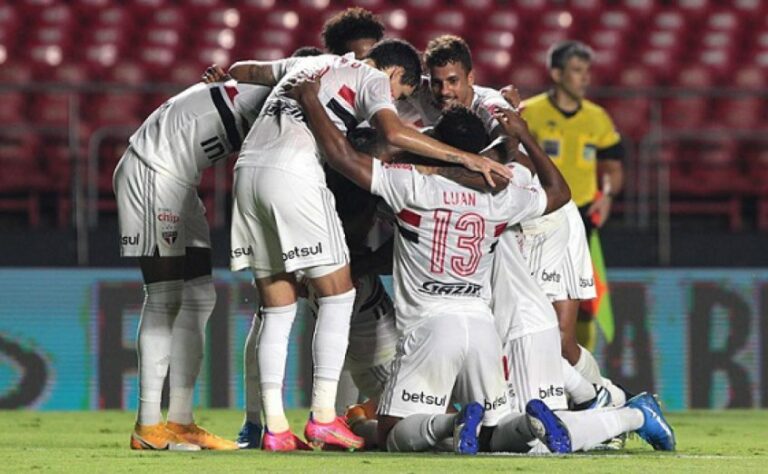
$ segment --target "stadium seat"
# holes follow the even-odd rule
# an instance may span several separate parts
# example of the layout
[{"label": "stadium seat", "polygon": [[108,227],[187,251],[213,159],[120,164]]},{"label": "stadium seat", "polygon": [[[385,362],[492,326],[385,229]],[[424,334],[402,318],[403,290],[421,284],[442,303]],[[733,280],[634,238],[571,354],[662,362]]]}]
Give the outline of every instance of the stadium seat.
[{"label": "stadium seat", "polygon": [[690,20],[699,20],[708,14],[712,7],[712,3],[708,0],[677,0],[677,5],[676,6],[685,17]]},{"label": "stadium seat", "polygon": [[473,55],[473,63],[477,68],[479,77],[475,78],[478,84],[483,84],[504,85],[508,80],[508,72],[512,62],[512,57],[508,50],[502,49],[479,48],[474,50]]},{"label": "stadium seat", "polygon": [[659,4],[658,0],[621,0],[621,7],[629,13],[634,18],[643,21],[649,18],[657,11]]},{"label": "stadium seat", "polygon": [[223,6],[222,6],[206,10],[198,19],[198,23],[203,27],[208,28],[219,28],[217,29],[229,28],[233,29],[238,27],[241,23],[242,17],[239,11],[235,8],[230,8]]},{"label": "stadium seat", "polygon": [[691,95],[676,97],[663,101],[663,126],[678,129],[693,129],[700,128],[704,123],[709,109],[707,96],[701,93],[696,93],[696,90],[702,91],[712,86],[714,82],[711,72],[706,67],[695,65],[681,69],[677,76],[676,81],[678,86],[692,91]]},{"label": "stadium seat", "polygon": [[74,13],[71,7],[64,3],[55,4],[55,5],[48,6],[40,10],[40,11],[36,18],[41,26],[55,26],[65,28],[71,28],[76,21]]},{"label": "stadium seat", "polygon": [[[22,89],[10,90],[0,92],[0,121],[4,126],[21,125],[27,122],[26,114],[29,110],[29,100],[26,92]],[[8,62],[0,66],[0,85],[10,85],[21,86],[32,81],[32,69],[26,63]]]},{"label": "stadium seat", "polygon": [[0,173],[0,209],[4,212],[23,212],[27,214],[28,223],[32,227],[38,227],[40,223],[40,197],[48,185],[48,181],[37,159],[38,153],[39,139],[31,133],[9,133],[7,131],[0,134],[0,168],[7,170],[13,170],[13,172]]},{"label": "stadium seat", "polygon": [[[509,82],[519,89],[523,93],[525,97],[541,90],[546,87],[548,81],[545,69],[539,66],[522,63],[514,63],[509,74]],[[501,84],[506,86],[506,83]]]}]

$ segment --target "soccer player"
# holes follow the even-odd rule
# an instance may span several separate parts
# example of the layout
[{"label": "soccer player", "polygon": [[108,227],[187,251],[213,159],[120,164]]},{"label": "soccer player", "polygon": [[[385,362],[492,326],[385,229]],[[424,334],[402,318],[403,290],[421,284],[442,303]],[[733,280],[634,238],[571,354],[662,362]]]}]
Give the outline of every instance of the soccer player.
[{"label": "soccer player", "polygon": [[[584,98],[590,79],[591,50],[585,44],[575,41],[564,41],[553,46],[549,51],[548,66],[553,85],[551,90],[524,101],[521,112],[537,140],[561,171],[572,190],[574,203],[568,207],[578,207],[583,221],[583,227],[576,222],[572,210],[568,215],[572,225],[568,256],[575,261],[581,259],[583,263],[574,265],[572,274],[559,274],[546,267],[540,269],[539,276],[548,275],[550,280],[558,279],[572,284],[568,293],[570,299],[556,302],[561,330],[564,357],[591,382],[600,385],[605,384],[598,366],[590,351],[578,343],[576,322],[580,301],[594,298],[594,283],[591,262],[588,266],[583,257],[588,251],[586,235],[594,226],[601,227],[609,215],[613,196],[620,191],[622,184],[622,163],[624,149],[621,139],[607,113],[600,107]],[[538,231],[534,225],[529,231]]]},{"label": "soccer player", "polygon": [[391,99],[409,96],[420,76],[419,56],[409,44],[398,40],[386,40],[371,48],[365,63],[339,56],[295,58],[273,62],[244,62],[233,65],[229,72],[237,80],[275,87],[244,144],[235,168],[235,201],[233,215],[232,249],[235,254],[231,264],[233,271],[252,268],[263,307],[264,320],[259,338],[259,370],[267,429],[264,438],[264,448],[272,450],[294,450],[298,439],[291,433],[282,405],[282,387],[289,334],[296,312],[296,285],[294,274],[301,269],[320,296],[313,352],[315,366],[311,414],[304,434],[311,444],[358,448],[362,442],[336,417],[334,404],[338,380],[346,350],[350,319],[355,293],[349,273],[347,249],[332,197],[324,183],[324,175],[314,139],[304,123],[301,108],[285,94],[292,82],[305,77],[322,78],[324,108],[340,130],[351,130],[364,120],[372,123],[391,144],[442,160],[461,163],[482,172],[491,183],[491,171],[507,176],[508,171],[498,163],[446,146],[403,125],[395,112]]},{"label": "soccer player", "polygon": [[385,27],[381,21],[377,19],[373,13],[360,7],[350,7],[327,20],[323,26],[321,35],[324,46],[329,53],[341,56],[353,51],[355,58],[360,59],[364,58],[372,47],[383,38]]},{"label": "soccer player", "polygon": [[[485,371],[494,365],[490,357],[474,371],[474,384],[462,376],[454,387],[457,366],[444,363],[451,360],[450,354],[470,352],[458,365],[472,364],[471,355],[493,352],[493,338],[498,351],[498,335],[493,331],[487,333],[482,349],[474,350],[472,344],[455,344],[457,332],[472,331],[458,320],[453,324],[435,324],[448,322],[456,308],[470,309],[452,298],[459,292],[470,299],[463,304],[480,301],[482,284],[472,287],[442,283],[442,304],[428,297],[429,290],[441,286],[436,282],[427,282],[415,288],[424,278],[426,262],[434,262],[435,253],[425,248],[431,234],[422,230],[428,223],[428,213],[418,212],[425,203],[443,200],[438,211],[450,212],[444,208],[448,194],[432,192],[435,179],[440,187],[451,185],[444,178],[417,176],[412,165],[397,164],[388,168],[367,155],[356,153],[325,116],[309,82],[293,91],[307,112],[311,128],[332,165],[365,189],[383,189],[384,198],[397,209],[400,228],[395,262],[396,298],[398,326],[404,333],[393,369],[395,373],[386,390],[384,403],[412,413],[414,403],[431,416],[418,411],[404,419],[383,416],[380,427],[390,450],[413,451],[431,448],[457,428],[455,443],[458,452],[472,453],[478,450],[476,431],[484,417],[484,407],[477,403],[467,403],[459,414],[444,415],[444,406],[453,386],[455,396],[466,399],[467,389],[481,391],[490,388],[478,382]],[[633,429],[659,449],[674,449],[674,436],[652,397],[645,395],[632,401],[628,408],[563,414],[564,420],[559,419],[539,400],[531,401],[527,407],[528,417],[517,414],[506,415],[495,430],[486,430],[486,448],[496,450],[520,450],[536,437],[543,439],[552,451],[561,452],[585,448],[628,429]],[[484,134],[481,122],[464,108],[446,112],[434,129],[438,137],[461,141],[477,150]],[[551,192],[550,198],[544,197],[547,207],[565,203],[568,197],[564,182],[546,156],[528,135],[522,139],[533,152],[533,163],[542,166],[542,182]],[[392,395],[401,393],[396,386],[409,379],[422,380],[421,392],[402,390],[402,403],[392,401]],[[508,408],[504,400],[490,398],[484,393],[484,405],[496,415]],[[518,124],[504,127],[523,136],[524,122],[508,112],[500,117],[506,122]],[[408,183],[393,193],[386,189],[398,174]],[[456,255],[451,255],[451,270],[467,262]],[[471,245],[467,240],[459,240],[458,248],[468,250]],[[474,319],[472,325],[482,332],[482,319]],[[454,198],[448,206],[470,206],[468,202],[457,203]],[[472,280],[474,275],[457,276],[449,279]],[[420,330],[423,341],[411,340]],[[444,229],[446,237],[450,229],[440,225],[434,230]],[[495,244],[491,242],[473,241],[475,245]],[[446,253],[436,259],[445,263]],[[443,343],[447,340],[455,341],[449,347]],[[459,225],[464,231],[473,227]],[[541,205],[542,192],[536,197]],[[405,201],[411,209],[400,206]],[[494,200],[489,193],[484,199]],[[474,292],[477,299],[469,297]],[[584,422],[589,417],[593,423]]]},{"label": "soccer player", "polygon": [[[253,122],[269,92],[266,87],[229,83],[211,85],[197,84],[171,98],[153,112],[129,139],[129,146],[115,169],[113,182],[118,208],[121,256],[138,258],[144,281],[145,298],[138,330],[139,382],[139,409],[131,443],[132,449],[237,449],[237,444],[209,433],[194,423],[192,409],[194,385],[202,364],[205,326],[215,304],[216,296],[211,274],[210,234],[203,206],[196,192],[203,170],[239,149],[249,123]],[[161,412],[161,391],[170,368],[170,402],[167,423],[163,423]]]}]

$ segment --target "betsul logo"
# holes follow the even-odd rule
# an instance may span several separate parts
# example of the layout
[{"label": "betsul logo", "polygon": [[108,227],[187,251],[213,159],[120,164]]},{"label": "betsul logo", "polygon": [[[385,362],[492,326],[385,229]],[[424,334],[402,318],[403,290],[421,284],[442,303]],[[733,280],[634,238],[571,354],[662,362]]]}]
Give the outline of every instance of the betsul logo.
[{"label": "betsul logo", "polygon": [[554,385],[550,385],[550,387],[539,388],[539,398],[543,400],[544,399],[550,397],[557,397],[564,396],[565,392],[563,387],[559,386],[560,387],[555,387]]},{"label": "betsul logo", "polygon": [[322,242],[318,242],[316,245],[307,247],[296,247],[292,250],[282,253],[282,257],[283,261],[301,257],[307,257],[313,255],[318,255],[322,253]]},{"label": "betsul logo", "polygon": [[402,400],[406,402],[419,403],[427,405],[442,406],[446,405],[447,396],[445,395],[439,398],[437,396],[425,394],[423,391],[418,393],[410,393],[403,389],[401,396]]},{"label": "betsul logo", "polygon": [[542,270],[542,279],[543,281],[559,283],[561,278],[560,274],[558,272],[554,271],[548,273],[546,270]]}]

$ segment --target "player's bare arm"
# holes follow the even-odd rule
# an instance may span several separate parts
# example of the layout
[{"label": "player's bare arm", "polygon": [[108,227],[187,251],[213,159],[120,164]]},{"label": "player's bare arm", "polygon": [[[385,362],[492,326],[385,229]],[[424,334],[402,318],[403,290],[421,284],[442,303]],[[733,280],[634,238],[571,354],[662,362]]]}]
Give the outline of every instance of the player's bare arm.
[{"label": "player's bare arm", "polygon": [[489,184],[493,187],[495,186],[492,174],[508,178],[512,175],[507,167],[490,159],[462,151],[433,139],[409,127],[402,123],[396,113],[390,110],[384,109],[375,114],[372,119],[372,124],[380,131],[389,144],[411,152],[417,155],[435,159],[449,163],[460,164],[470,170],[481,173]]},{"label": "player's bare arm", "polygon": [[526,123],[517,112],[510,110],[499,110],[495,116],[507,134],[520,140],[528,153],[538,175],[543,188],[547,194],[547,205],[544,213],[551,212],[561,207],[571,199],[570,189],[559,170],[540,147],[530,132]]},{"label": "player's bare arm", "polygon": [[277,82],[272,69],[274,62],[264,61],[238,61],[229,68],[228,74],[234,79],[239,82],[257,84],[267,86],[275,86]]},{"label": "player's bare arm", "polygon": [[330,165],[340,173],[363,189],[370,191],[372,180],[373,158],[368,155],[356,152],[347,139],[331,121],[318,97],[320,81],[307,79],[291,85],[287,95],[297,101],[303,109],[310,129],[316,140],[321,151]]}]

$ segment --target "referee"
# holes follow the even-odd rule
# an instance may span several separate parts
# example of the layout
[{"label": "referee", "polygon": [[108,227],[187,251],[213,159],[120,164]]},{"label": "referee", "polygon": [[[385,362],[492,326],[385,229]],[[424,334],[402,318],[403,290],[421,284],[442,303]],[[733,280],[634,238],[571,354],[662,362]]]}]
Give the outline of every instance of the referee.
[{"label": "referee", "polygon": [[[524,101],[521,112],[534,136],[562,173],[572,192],[572,198],[580,210],[589,239],[591,234],[604,225],[610,214],[613,197],[621,190],[623,182],[623,161],[625,150],[622,140],[609,116],[603,108],[584,98],[590,82],[590,65],[593,51],[587,46],[579,41],[563,41],[553,46],[548,53],[548,70],[553,84],[550,90]],[[591,351],[594,347],[596,334],[594,323],[595,311],[587,310],[593,305],[583,305],[579,317],[579,343]]]}]

